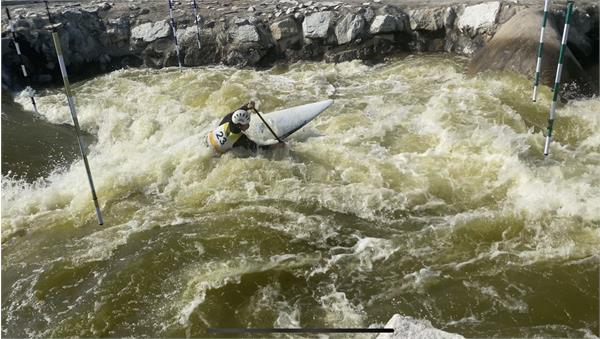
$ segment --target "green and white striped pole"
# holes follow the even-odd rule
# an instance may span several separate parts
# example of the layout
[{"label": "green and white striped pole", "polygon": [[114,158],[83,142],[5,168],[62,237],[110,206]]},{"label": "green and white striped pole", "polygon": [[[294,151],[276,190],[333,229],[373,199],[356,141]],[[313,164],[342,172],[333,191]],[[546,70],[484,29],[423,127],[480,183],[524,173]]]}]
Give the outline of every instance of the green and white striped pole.
[{"label": "green and white striped pole", "polygon": [[561,75],[563,66],[564,59],[564,55],[566,48],[568,37],[569,26],[574,4],[574,0],[569,0],[567,4],[567,10],[565,18],[565,22],[562,39],[555,81],[553,89],[553,97],[551,106],[549,116],[547,131],[544,149],[544,155],[547,156],[549,155],[549,151],[550,143],[552,138],[553,126],[556,116],[556,109],[560,84]]},{"label": "green and white striped pole", "polygon": [[199,51],[201,48],[201,33],[200,35],[201,29],[200,24],[198,19],[197,8],[196,0],[192,0],[193,14],[194,12],[195,21],[197,29],[197,40]]},{"label": "green and white striped pole", "polygon": [[549,4],[550,0],[545,0],[544,7],[544,12],[542,21],[540,37],[537,55],[537,61],[535,74],[533,95],[532,102],[536,102],[537,98],[539,81],[540,81],[541,65],[543,49],[544,41],[543,43],[544,37],[545,29],[547,21]]},{"label": "green and white striped pole", "polygon": [[52,36],[58,60],[67,98],[68,103],[73,121],[80,150],[85,166],[95,208],[99,224],[103,226],[103,220],[96,193],[88,160],[84,150],[83,142],[81,137],[80,128],[74,103],[74,99],[71,90],[60,42],[60,38],[57,31],[57,27],[61,24],[54,25],[52,18],[51,18],[47,0],[45,0],[46,8],[49,17],[50,27],[52,30]]},{"label": "green and white striped pole", "polygon": [[175,21],[173,16],[172,1],[173,0],[168,0],[170,17],[171,21],[171,26],[173,34],[174,41],[176,48],[178,63],[180,69],[182,68],[182,64],[181,62],[179,45],[178,43],[176,30],[177,30]]},{"label": "green and white striped pole", "polygon": [[34,97],[35,92],[30,86],[30,82],[26,68],[24,64],[24,59],[21,53],[19,42],[18,44],[16,33],[14,29],[12,19],[8,7],[5,7],[6,14],[8,18],[8,22],[9,28],[11,32],[11,40],[12,40],[16,50],[16,52],[19,58],[22,73],[25,80],[26,80],[27,86],[24,91],[26,93],[29,95],[35,112],[38,113],[37,106]]}]

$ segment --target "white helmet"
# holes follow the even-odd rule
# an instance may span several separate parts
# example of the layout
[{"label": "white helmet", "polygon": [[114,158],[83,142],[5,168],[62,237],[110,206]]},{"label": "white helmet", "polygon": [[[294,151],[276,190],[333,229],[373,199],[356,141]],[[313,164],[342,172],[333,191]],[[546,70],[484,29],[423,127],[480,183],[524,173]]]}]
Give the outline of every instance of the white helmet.
[{"label": "white helmet", "polygon": [[244,125],[249,124],[251,119],[250,115],[247,111],[243,110],[237,110],[233,113],[232,118],[232,122],[235,124],[239,124]]}]

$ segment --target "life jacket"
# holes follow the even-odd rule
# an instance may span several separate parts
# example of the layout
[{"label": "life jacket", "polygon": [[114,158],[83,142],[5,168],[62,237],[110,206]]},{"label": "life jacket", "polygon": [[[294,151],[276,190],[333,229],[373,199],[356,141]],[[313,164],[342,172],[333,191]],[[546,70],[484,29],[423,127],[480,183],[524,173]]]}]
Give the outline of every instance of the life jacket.
[{"label": "life jacket", "polygon": [[229,126],[230,122],[228,122],[221,125],[213,131],[209,132],[208,137],[208,142],[213,148],[216,152],[222,154],[230,150],[238,139],[242,136],[242,133],[231,133]]}]

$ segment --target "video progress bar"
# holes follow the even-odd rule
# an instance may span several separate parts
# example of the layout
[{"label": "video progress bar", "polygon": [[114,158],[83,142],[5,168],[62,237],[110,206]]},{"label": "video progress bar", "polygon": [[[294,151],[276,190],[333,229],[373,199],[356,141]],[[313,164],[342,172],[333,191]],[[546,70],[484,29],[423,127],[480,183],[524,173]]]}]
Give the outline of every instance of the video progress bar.
[{"label": "video progress bar", "polygon": [[393,333],[395,329],[389,328],[208,328],[208,333]]}]

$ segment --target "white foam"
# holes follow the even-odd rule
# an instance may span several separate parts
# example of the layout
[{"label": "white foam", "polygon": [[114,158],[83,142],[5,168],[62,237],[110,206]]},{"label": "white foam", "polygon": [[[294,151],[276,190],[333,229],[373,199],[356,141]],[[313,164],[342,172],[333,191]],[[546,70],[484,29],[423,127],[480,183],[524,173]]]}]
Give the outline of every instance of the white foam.
[{"label": "white foam", "polygon": [[335,327],[359,327],[363,326],[364,320],[366,315],[362,306],[360,303],[354,303],[347,299],[346,293],[338,291],[334,285],[329,285],[327,288],[328,292],[320,298],[320,303],[325,312],[325,317],[324,321],[328,326]]},{"label": "white foam", "polygon": [[455,339],[464,338],[463,336],[456,334],[442,331],[434,327],[429,320],[418,319],[398,314],[394,314],[384,328],[394,328],[394,334],[384,333],[378,335],[376,339],[398,339],[403,338],[426,339]]}]

